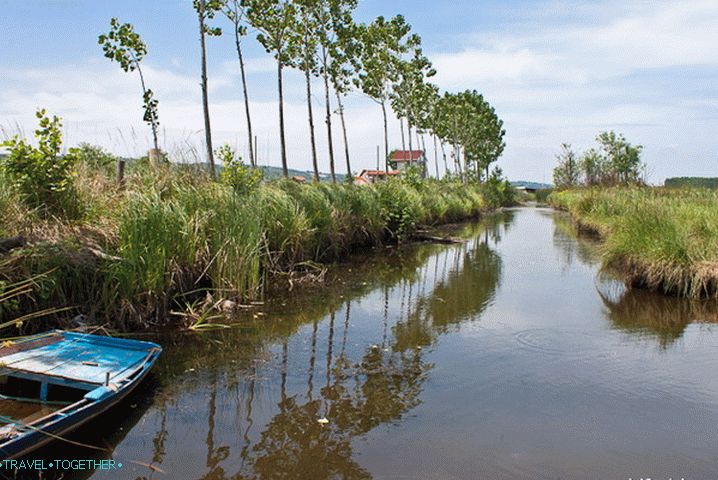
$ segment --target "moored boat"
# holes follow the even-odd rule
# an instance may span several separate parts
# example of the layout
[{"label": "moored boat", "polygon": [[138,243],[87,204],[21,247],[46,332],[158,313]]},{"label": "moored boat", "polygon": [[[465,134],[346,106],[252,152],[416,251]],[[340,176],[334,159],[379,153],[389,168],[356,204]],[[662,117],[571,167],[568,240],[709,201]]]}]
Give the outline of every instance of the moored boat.
[{"label": "moored boat", "polygon": [[0,348],[0,460],[20,457],[64,435],[106,411],[125,397],[141,382],[161,353],[161,347],[155,343],[56,330],[13,342],[5,342]]}]

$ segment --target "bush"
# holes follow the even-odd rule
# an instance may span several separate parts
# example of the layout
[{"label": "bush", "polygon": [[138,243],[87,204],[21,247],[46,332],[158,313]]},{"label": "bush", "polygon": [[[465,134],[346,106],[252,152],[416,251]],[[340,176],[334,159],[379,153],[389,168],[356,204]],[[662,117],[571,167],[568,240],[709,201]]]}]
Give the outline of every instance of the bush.
[{"label": "bush", "polygon": [[79,216],[80,210],[73,182],[77,157],[73,154],[60,155],[62,143],[61,122],[57,116],[47,117],[45,110],[37,110],[36,115],[39,120],[39,128],[34,132],[38,142],[38,147],[31,146],[26,140],[16,136],[1,145],[9,149],[9,155],[3,160],[2,167],[5,175],[20,194],[27,205],[42,212],[44,216],[57,215],[68,217]]},{"label": "bush", "polygon": [[220,178],[223,183],[231,187],[236,194],[241,195],[245,195],[255,189],[262,179],[264,173],[259,169],[250,167],[244,164],[240,157],[237,156],[230,146],[225,144],[216,151],[217,155],[223,163],[223,167]]},{"label": "bush", "polygon": [[381,209],[381,214],[386,220],[386,229],[388,237],[395,240],[400,241],[404,240],[415,228],[417,223],[422,217],[423,210],[419,194],[411,187],[398,179],[391,179],[377,185]]},{"label": "bush", "polygon": [[116,164],[117,160],[115,156],[106,151],[100,146],[93,145],[88,143],[80,143],[77,147],[68,149],[70,153],[74,156],[78,164],[83,165],[92,170],[98,171],[107,176],[112,176],[116,171]]}]

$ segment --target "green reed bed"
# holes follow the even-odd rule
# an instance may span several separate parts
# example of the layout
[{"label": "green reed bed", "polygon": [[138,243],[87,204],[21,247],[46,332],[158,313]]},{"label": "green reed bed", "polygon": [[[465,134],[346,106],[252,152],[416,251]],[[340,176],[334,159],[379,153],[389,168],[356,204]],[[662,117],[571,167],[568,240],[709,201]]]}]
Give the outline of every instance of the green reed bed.
[{"label": "green reed bed", "polygon": [[107,321],[119,328],[137,328],[155,320],[164,322],[169,312],[210,291],[214,297],[245,301],[255,299],[276,273],[304,268],[308,263],[335,261],[354,249],[407,240],[417,228],[468,219],[499,205],[486,201],[485,187],[430,181],[415,183],[395,180],[371,186],[316,184],[299,184],[288,181],[265,182],[241,193],[222,182],[213,181],[199,171],[168,166],[153,168],[145,166],[134,167],[121,188],[111,179],[90,171],[80,172],[76,180],[78,201],[83,207],[83,218],[69,220],[37,213],[25,207],[16,194],[0,186],[0,212],[3,216],[0,236],[23,235],[29,240],[28,246],[3,255],[7,261],[0,274],[0,281],[8,282],[44,273],[32,295],[12,312],[0,312],[1,317],[50,306],[72,306],[95,321]]},{"label": "green reed bed", "polygon": [[552,193],[550,200],[552,205],[570,212],[580,225],[597,232],[603,240],[602,249],[606,265],[616,268],[625,273],[629,281],[635,285],[688,297],[718,297],[718,202],[718,192],[711,190],[691,189],[635,188],[592,189],[572,190]]}]

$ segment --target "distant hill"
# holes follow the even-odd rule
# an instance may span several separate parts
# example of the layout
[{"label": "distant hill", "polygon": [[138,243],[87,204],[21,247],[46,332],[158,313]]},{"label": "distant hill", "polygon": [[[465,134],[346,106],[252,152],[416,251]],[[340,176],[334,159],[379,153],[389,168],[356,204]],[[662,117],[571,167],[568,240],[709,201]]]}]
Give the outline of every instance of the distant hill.
[{"label": "distant hill", "polygon": [[511,185],[515,187],[524,187],[530,189],[548,189],[553,188],[553,185],[544,183],[528,181],[510,181]]},{"label": "distant hill", "polygon": [[664,186],[670,188],[703,188],[718,189],[718,177],[674,177],[665,179]]}]

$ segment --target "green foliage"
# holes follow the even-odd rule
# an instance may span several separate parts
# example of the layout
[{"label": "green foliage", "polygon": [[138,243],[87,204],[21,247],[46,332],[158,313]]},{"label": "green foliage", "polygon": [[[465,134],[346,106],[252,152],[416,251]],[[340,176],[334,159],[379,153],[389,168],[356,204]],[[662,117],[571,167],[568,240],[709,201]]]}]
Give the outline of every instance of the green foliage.
[{"label": "green foliage", "polygon": [[452,144],[456,147],[461,146],[464,153],[464,165],[468,172],[476,181],[480,181],[480,173],[487,170],[490,165],[498,160],[505,148],[503,122],[499,118],[494,109],[478,92],[469,90],[456,94],[446,92],[437,102],[436,111],[433,115],[433,129],[440,138]]},{"label": "green foliage", "polygon": [[218,157],[222,162],[224,167],[219,177],[223,183],[231,187],[235,194],[241,195],[245,195],[256,189],[262,179],[262,170],[245,165],[241,159],[233,150],[229,145],[225,144],[215,152]]},{"label": "green foliage", "polygon": [[154,148],[159,150],[157,135],[157,129],[159,125],[158,102],[152,90],[146,87],[140,64],[141,61],[147,53],[147,46],[135,31],[133,25],[128,23],[120,23],[118,19],[113,17],[110,21],[110,29],[108,33],[99,35],[98,44],[102,46],[105,57],[119,64],[123,71],[130,72],[137,70],[140,77],[143,95],[143,120],[152,127]]},{"label": "green foliage", "polygon": [[17,190],[29,207],[38,209],[45,215],[61,215],[72,217],[80,214],[73,182],[77,158],[73,153],[60,155],[62,144],[62,121],[56,116],[49,117],[44,109],[36,111],[36,116],[39,120],[39,128],[35,131],[38,147],[33,146],[18,135],[1,144],[9,150],[9,154],[2,162],[2,168],[6,177]]},{"label": "green foliage", "polygon": [[68,152],[76,158],[78,165],[82,165],[92,170],[98,171],[108,175],[114,173],[116,166],[117,158],[100,146],[87,143],[81,143],[76,147],[70,148]]},{"label": "green foliage", "polygon": [[403,16],[398,15],[388,20],[382,16],[378,17],[368,25],[362,25],[356,29],[356,33],[361,39],[360,57],[358,61],[359,72],[355,80],[357,86],[368,96],[381,104],[390,98],[392,83],[396,75],[400,56],[407,50],[408,35],[411,28]]},{"label": "green foliage", "polygon": [[139,35],[134,31],[134,27],[128,23],[121,24],[118,19],[113,17],[110,21],[110,31],[106,34],[99,35],[98,42],[102,47],[105,57],[118,63],[125,72],[134,71],[147,52],[147,47]]},{"label": "green foliage", "polygon": [[213,27],[208,25],[206,21],[214,19],[217,13],[225,7],[225,0],[193,0],[193,7],[198,14],[203,28],[202,33],[208,36],[221,36],[222,32],[221,27]]},{"label": "green foliage", "polygon": [[564,143],[560,146],[562,150],[560,154],[556,156],[558,164],[553,171],[553,181],[557,188],[569,188],[578,185],[580,172],[577,156],[569,144]]},{"label": "green foliage", "polygon": [[507,179],[503,179],[503,172],[499,167],[495,167],[492,171],[487,181],[482,185],[484,197],[487,203],[490,208],[497,208],[503,206],[510,206],[516,204],[516,191]]},{"label": "green foliage", "polygon": [[551,194],[552,194],[554,190],[550,188],[541,188],[543,189],[538,189],[535,194],[535,198],[537,203],[543,204],[547,203]]},{"label": "green foliage", "polygon": [[377,185],[381,210],[381,214],[386,220],[386,230],[389,237],[398,241],[405,240],[414,230],[419,220],[422,216],[422,204],[418,193],[406,183],[396,179],[391,179]]},{"label": "green foliage", "polygon": [[403,181],[411,185],[416,188],[421,186],[424,180],[424,171],[422,167],[418,165],[409,165],[402,173]]},{"label": "green foliage", "polygon": [[664,186],[668,188],[699,188],[718,189],[718,177],[674,177],[665,179]]},{"label": "green foliage", "polygon": [[596,138],[598,145],[597,149],[592,148],[583,153],[577,161],[576,155],[567,144],[562,144],[562,153],[556,156],[560,164],[554,169],[554,182],[558,188],[568,188],[582,184],[589,186],[637,185],[642,184],[645,166],[639,157],[643,146],[630,144],[623,135],[611,131],[600,133]]},{"label": "green foliage", "polygon": [[272,54],[283,65],[291,65],[292,57],[292,33],[295,26],[297,9],[296,3],[288,0],[247,0],[247,16],[252,26],[258,30],[257,39],[267,52]]}]

